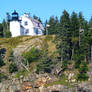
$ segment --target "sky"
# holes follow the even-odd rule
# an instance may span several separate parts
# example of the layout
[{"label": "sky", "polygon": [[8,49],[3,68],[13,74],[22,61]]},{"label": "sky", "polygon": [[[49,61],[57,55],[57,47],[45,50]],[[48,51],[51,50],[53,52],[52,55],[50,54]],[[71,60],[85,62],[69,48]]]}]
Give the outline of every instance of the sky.
[{"label": "sky", "polygon": [[67,10],[67,13],[68,11],[70,15],[73,11],[74,11],[78,13],[79,12],[81,11],[83,14],[85,19],[88,20],[91,18],[92,14],[92,0],[1,0],[0,3],[0,22],[2,22],[2,20],[6,18],[6,12],[9,12],[10,14],[15,10],[20,14],[18,15],[22,15],[24,13],[30,13],[31,16],[35,15],[34,14],[42,19],[42,20],[44,23],[46,19],[48,20],[50,16],[56,16],[60,17],[62,14],[63,10]]}]

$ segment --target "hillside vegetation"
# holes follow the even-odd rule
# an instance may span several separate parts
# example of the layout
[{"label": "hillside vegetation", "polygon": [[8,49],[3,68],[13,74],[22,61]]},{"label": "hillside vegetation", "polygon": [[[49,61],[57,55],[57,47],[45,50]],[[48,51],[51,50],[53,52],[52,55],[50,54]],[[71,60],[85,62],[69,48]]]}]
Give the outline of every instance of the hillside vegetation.
[{"label": "hillside vegetation", "polygon": [[[46,47],[44,47],[46,43],[47,45],[48,43],[48,48],[49,56],[52,56],[56,49],[55,44],[56,43],[53,43],[54,38],[55,40],[55,36],[44,36],[38,37],[32,36],[34,37],[30,36],[25,36],[23,37],[8,38],[1,38],[0,41],[1,46],[0,44],[1,54],[4,55],[4,59],[6,64],[2,68],[7,66],[8,67],[10,62],[9,59],[9,58],[13,58],[13,62],[14,62],[14,58],[12,57],[15,57],[19,55],[26,54],[26,52],[30,51],[32,47],[33,48],[37,48],[41,50],[42,50]],[[9,54],[13,54],[16,56],[14,56]],[[7,72],[8,74],[8,71],[6,71]],[[12,49],[12,53],[11,51]],[[32,52],[31,54],[33,54]],[[7,70],[7,68],[5,69]],[[47,40],[47,43],[46,42]]]},{"label": "hillside vegetation", "polygon": [[[68,91],[71,92],[76,92],[75,88],[76,89],[79,90],[78,87],[81,89],[81,91],[85,92],[85,89],[83,89],[79,87],[83,87],[84,88],[86,84],[87,88],[88,87],[92,86],[92,27],[92,19],[88,22],[84,19],[82,13],[76,14],[74,11],[71,16],[69,15],[67,11],[64,10],[64,11],[59,21],[57,17],[56,18],[52,17],[51,16],[50,20],[46,22],[50,25],[44,32],[46,35],[42,36],[23,36],[11,38],[0,38],[0,80],[3,84],[4,81],[13,81],[17,80],[16,85],[18,84],[23,87],[26,83],[25,82],[32,84],[23,88],[27,89],[36,89],[45,88],[49,90],[49,87],[53,89],[53,87],[57,87],[55,89],[63,87],[64,89],[75,90],[73,91]],[[48,34],[45,33],[47,33],[48,30]],[[11,82],[10,85],[12,85]],[[48,91],[47,91],[45,92],[50,92]],[[67,91],[66,91],[64,92],[69,92]]]}]

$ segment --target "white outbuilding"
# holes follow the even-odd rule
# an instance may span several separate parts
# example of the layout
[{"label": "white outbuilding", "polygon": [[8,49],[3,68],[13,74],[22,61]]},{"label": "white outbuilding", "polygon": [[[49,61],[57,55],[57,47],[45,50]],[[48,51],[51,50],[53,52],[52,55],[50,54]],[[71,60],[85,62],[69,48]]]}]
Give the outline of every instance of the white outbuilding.
[{"label": "white outbuilding", "polygon": [[26,13],[20,17],[19,16],[17,12],[15,10],[12,14],[12,17],[10,23],[10,30],[12,37],[22,36],[23,35],[27,35],[38,36],[43,35],[44,28],[42,24],[42,23],[37,20],[32,18],[27,14]]}]

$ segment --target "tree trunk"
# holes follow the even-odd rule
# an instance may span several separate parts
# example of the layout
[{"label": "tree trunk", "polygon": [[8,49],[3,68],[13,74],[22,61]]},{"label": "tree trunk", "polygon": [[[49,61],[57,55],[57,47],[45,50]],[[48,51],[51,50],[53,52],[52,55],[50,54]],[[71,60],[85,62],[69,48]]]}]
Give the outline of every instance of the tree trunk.
[{"label": "tree trunk", "polygon": [[74,52],[74,46],[72,50],[72,55],[71,60],[73,60]]}]

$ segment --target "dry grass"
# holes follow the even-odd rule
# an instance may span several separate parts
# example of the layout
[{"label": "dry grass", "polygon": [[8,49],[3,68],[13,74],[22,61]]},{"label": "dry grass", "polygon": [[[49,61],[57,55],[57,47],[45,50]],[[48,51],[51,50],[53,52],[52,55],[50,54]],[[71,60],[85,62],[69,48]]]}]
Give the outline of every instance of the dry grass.
[{"label": "dry grass", "polygon": [[[55,52],[56,48],[54,43],[53,42],[53,41],[55,37],[56,36],[50,36],[52,35],[48,36],[24,36],[9,38],[0,38],[0,48],[5,48],[6,49],[5,58],[4,58],[6,65],[0,69],[3,69],[7,72],[5,72],[8,76],[9,71],[8,70],[10,62],[9,63],[8,58],[10,51],[10,49],[14,49],[19,47],[19,51],[21,46],[22,49],[23,48],[25,48],[25,46],[29,46],[30,49],[31,47],[31,45],[37,47],[38,46],[42,49],[44,48],[42,48],[46,42],[44,41],[47,41],[48,47],[49,55],[51,55]],[[30,71],[31,71],[36,68],[36,64],[40,62],[38,61],[33,62],[30,66]]]}]

